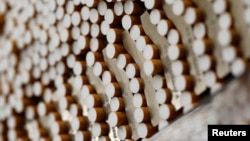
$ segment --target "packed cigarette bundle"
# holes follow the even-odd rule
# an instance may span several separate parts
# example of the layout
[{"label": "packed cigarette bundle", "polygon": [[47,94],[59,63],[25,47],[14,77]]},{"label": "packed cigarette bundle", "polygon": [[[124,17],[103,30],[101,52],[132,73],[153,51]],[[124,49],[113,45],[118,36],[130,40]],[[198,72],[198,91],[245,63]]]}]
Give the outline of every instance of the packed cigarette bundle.
[{"label": "packed cigarette bundle", "polygon": [[25,140],[44,141],[66,141],[70,140],[81,141],[109,141],[126,140],[131,141],[155,138],[154,136],[179,118],[199,105],[205,96],[212,96],[226,86],[228,82],[241,76],[248,70],[250,54],[249,40],[250,28],[250,3],[246,0],[139,0],[37,0],[1,0],[0,5],[0,140],[21,141]]}]

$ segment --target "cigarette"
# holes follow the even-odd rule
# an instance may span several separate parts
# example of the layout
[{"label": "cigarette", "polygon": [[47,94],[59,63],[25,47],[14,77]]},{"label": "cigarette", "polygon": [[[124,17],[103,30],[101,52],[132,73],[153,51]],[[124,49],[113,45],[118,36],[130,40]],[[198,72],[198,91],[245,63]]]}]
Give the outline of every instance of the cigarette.
[{"label": "cigarette", "polygon": [[50,123],[54,121],[61,121],[62,119],[62,118],[59,112],[50,112],[48,115],[48,122]]},{"label": "cigarette", "polygon": [[171,64],[171,68],[173,75],[178,76],[184,74],[188,74],[189,72],[189,64],[185,61],[175,60],[177,61],[173,61]]},{"label": "cigarette", "polygon": [[88,108],[98,107],[102,107],[102,101],[101,97],[97,94],[92,94],[88,95],[88,96],[86,100],[86,104]]},{"label": "cigarette", "polygon": [[187,0],[176,0],[178,1],[174,1],[173,4],[172,9],[173,13],[177,16],[183,15],[184,11],[189,7],[193,5],[191,1]]},{"label": "cigarette", "polygon": [[141,108],[136,108],[133,115],[134,115],[135,122],[137,123],[146,122],[150,122],[151,117],[150,119],[150,113],[148,108],[146,107],[139,107]]},{"label": "cigarette", "polygon": [[156,100],[158,103],[159,104],[163,104],[170,103],[172,99],[172,94],[170,90],[166,88],[160,88],[162,89],[158,89],[156,92]]},{"label": "cigarette", "polygon": [[102,38],[103,36],[101,33],[100,25],[96,23],[92,24],[91,23],[90,29],[90,33],[91,37],[97,37]]},{"label": "cigarette", "polygon": [[154,9],[150,11],[150,20],[153,25],[157,25],[160,21],[162,19],[165,17],[165,14],[163,10],[158,9]]},{"label": "cigarette", "polygon": [[101,23],[99,22],[103,21],[104,17],[103,19],[103,16],[100,16],[97,9],[93,8],[91,9],[89,15],[90,13],[90,22],[93,23]]},{"label": "cigarette", "polygon": [[170,45],[168,48],[168,57],[171,61],[178,60],[184,60],[186,57],[186,53],[187,55],[185,47],[181,44],[176,44],[178,45]]},{"label": "cigarette", "polygon": [[92,93],[96,93],[95,89],[92,85],[88,84],[85,84],[85,86],[84,84],[80,90],[80,96],[82,99],[86,99],[88,95]]},{"label": "cigarette", "polygon": [[67,57],[66,61],[67,67],[72,68],[73,68],[76,61],[76,59],[74,55],[73,54],[69,54]]},{"label": "cigarette", "polygon": [[129,83],[129,87],[132,93],[136,93],[143,92],[144,87],[144,83],[142,79],[140,78],[132,78]]},{"label": "cigarette", "polygon": [[93,73],[97,76],[101,76],[104,71],[107,70],[107,67],[105,62],[95,62],[95,64],[93,66]]},{"label": "cigarette", "polygon": [[52,103],[48,103],[40,102],[37,107],[37,110],[39,117],[42,117],[48,114],[48,113],[56,111],[56,106]]},{"label": "cigarette", "polygon": [[199,56],[206,54],[210,54],[212,52],[212,48],[213,48],[211,40],[206,38],[202,38],[204,39],[198,39],[194,40],[193,45],[193,50],[196,55]]},{"label": "cigarette", "polygon": [[68,76],[69,76],[69,74],[66,70],[66,66],[65,66],[64,62],[60,61],[58,63],[57,61],[56,67],[55,65],[56,70],[59,75]]},{"label": "cigarette", "polygon": [[132,39],[135,41],[141,36],[139,35],[145,35],[142,25],[132,25],[132,26],[129,32]]},{"label": "cigarette", "polygon": [[[62,42],[71,42],[72,41],[72,37],[71,34],[70,34],[68,29],[64,28],[63,28],[59,31],[60,35],[59,33],[60,39]],[[47,36],[46,38],[44,32],[41,32],[41,36],[44,36],[42,37],[41,38],[42,42],[44,42],[45,43],[47,39],[46,40]]]},{"label": "cigarette", "polygon": [[74,10],[74,5],[73,1],[67,1],[66,6],[65,4],[66,8],[65,6],[66,10],[66,11],[68,14],[72,14]]},{"label": "cigarette", "polygon": [[113,73],[114,72],[110,71],[107,70],[102,73],[102,77],[101,77],[104,84],[104,85],[114,82],[116,82],[116,78]]},{"label": "cigarette", "polygon": [[204,80],[207,86],[210,87],[214,86],[215,85],[217,81],[217,77],[215,72],[213,71],[208,71],[204,73]]},{"label": "cigarette", "polygon": [[104,39],[95,38],[91,38],[90,41],[90,50],[94,52],[98,52],[102,51],[105,47]]},{"label": "cigarette", "polygon": [[86,2],[85,2],[88,7],[97,7],[99,2],[100,1],[90,0],[86,0]]},{"label": "cigarette", "polygon": [[78,11],[74,11],[71,16],[72,25],[74,26],[78,26],[79,25],[81,20],[80,13]]},{"label": "cigarette", "polygon": [[106,115],[104,108],[99,107],[97,108],[90,108],[88,111],[88,120],[93,123],[94,122],[103,122],[107,119],[106,118],[105,114]]},{"label": "cigarette", "polygon": [[240,53],[240,52],[238,48],[233,46],[229,46],[222,49],[222,57],[224,61],[230,63],[237,58],[238,55],[239,57]]},{"label": "cigarette", "polygon": [[122,43],[122,36],[123,30],[119,28],[113,28],[109,30],[106,37],[109,44],[110,43]]},{"label": "cigarette", "polygon": [[39,79],[37,78],[41,77],[41,69],[40,71],[39,67],[35,66],[37,67],[34,67],[33,71],[32,69],[32,75],[35,79]]},{"label": "cigarette", "polygon": [[126,53],[124,48],[122,44],[108,44],[106,48],[106,54],[108,58],[113,59],[111,58],[116,58],[120,55],[118,54]]},{"label": "cigarette", "polygon": [[184,19],[187,24],[192,25],[201,21],[202,21],[204,16],[203,15],[202,11],[198,8],[192,7],[188,7],[185,11],[184,15]]},{"label": "cigarette", "polygon": [[93,66],[95,62],[99,61],[103,61],[103,55],[100,53],[99,52],[95,52],[89,51],[86,56],[86,62],[88,66]]},{"label": "cigarette", "polygon": [[28,106],[25,110],[25,117],[27,120],[31,120],[35,118],[38,118],[38,115],[36,107],[32,106]]},{"label": "cigarette", "polygon": [[90,10],[88,6],[83,6],[81,9],[81,17],[83,21],[87,21],[89,18],[90,14]]},{"label": "cigarette", "polygon": [[133,63],[134,62],[133,58],[128,54],[119,54],[117,58],[117,67],[121,69],[123,69],[128,65],[126,64]]},{"label": "cigarette", "polygon": [[26,130],[21,130],[9,129],[7,132],[7,136],[8,140],[15,140],[20,137],[24,137],[28,135],[27,134]]},{"label": "cigarette", "polygon": [[111,6],[110,4],[105,2],[106,1],[101,1],[98,3],[97,10],[99,14],[99,15],[104,16],[108,8],[112,7]]},{"label": "cigarette", "polygon": [[137,3],[137,1],[127,0],[129,1],[125,1],[124,6],[124,10],[125,14],[130,15],[139,15],[143,13],[144,12],[144,8],[142,8],[141,3]]},{"label": "cigarette", "polygon": [[90,31],[90,23],[87,21],[82,21],[82,22],[80,26],[80,30],[82,35],[86,36],[89,35]]},{"label": "cigarette", "polygon": [[73,84],[74,82],[74,86],[78,91],[82,86],[84,84],[88,84],[88,80],[87,76],[83,75],[77,75],[74,77]]},{"label": "cigarette", "polygon": [[114,11],[113,9],[107,9],[107,10],[104,16],[104,20],[108,22],[109,24],[113,25],[117,25],[121,23],[122,16],[115,16]]},{"label": "cigarette", "polygon": [[74,63],[73,70],[73,71],[75,75],[79,75],[83,74],[86,69],[87,68],[86,63],[85,61],[77,61]]},{"label": "cigarette", "polygon": [[181,91],[188,90],[192,90],[194,86],[194,84],[192,76],[186,75],[180,75],[182,76],[177,76],[174,81],[174,84],[177,90]]},{"label": "cigarette", "polygon": [[130,63],[126,66],[125,70],[126,74],[127,77],[131,79],[135,77],[139,77],[140,75],[140,71],[139,66],[135,63]]},{"label": "cigarette", "polygon": [[136,108],[145,107],[147,106],[146,98],[145,95],[137,93],[133,95],[133,99],[132,100],[133,104]]},{"label": "cigarette", "polygon": [[121,95],[121,88],[118,82],[112,82],[114,83],[110,83],[105,86],[105,88],[107,96],[111,98],[112,97],[120,97]]},{"label": "cigarette", "polygon": [[14,115],[10,116],[7,120],[7,127],[10,129],[18,129],[23,127],[22,122],[24,119],[25,121],[25,118],[21,116],[15,116]]},{"label": "cigarette", "polygon": [[111,25],[106,21],[105,20],[101,22],[100,26],[100,30],[103,35],[107,35],[108,31],[111,29]]},{"label": "cigarette", "polygon": [[81,35],[77,40],[77,47],[81,50],[81,54],[85,54],[87,51],[87,50],[91,49],[91,39],[94,40],[91,38],[90,37]]},{"label": "cigarette", "polygon": [[143,57],[147,60],[155,59],[159,58],[160,54],[158,46],[157,46],[153,44],[149,44],[145,46],[143,50]]},{"label": "cigarette", "polygon": [[124,7],[122,2],[120,1],[115,1],[114,6],[114,12],[116,16],[122,16],[124,13]]},{"label": "cigarette", "polygon": [[110,106],[110,110],[113,112],[120,111],[124,111],[125,109],[125,105],[124,101],[122,97],[113,97],[112,99],[111,97]]},{"label": "cigarette", "polygon": [[55,14],[57,20],[62,20],[64,13],[65,15],[65,10],[62,6],[58,6],[56,9]]},{"label": "cigarette", "polygon": [[50,130],[52,135],[63,134],[67,134],[70,128],[69,125],[68,121],[55,121],[51,123],[51,127]]},{"label": "cigarette", "polygon": [[199,22],[199,23],[194,24],[193,28],[193,32],[196,39],[201,39],[205,38],[206,34],[207,34],[207,30],[205,24],[203,22]]},{"label": "cigarette", "polygon": [[153,84],[153,88],[156,90],[163,88],[166,88],[167,86],[165,77],[160,75],[154,75],[153,78],[152,82]]},{"label": "cigarette", "polygon": [[157,9],[161,7],[162,5],[162,1],[155,0],[147,1],[145,0],[144,3],[144,4],[147,10],[148,9],[152,9],[156,8]]},{"label": "cigarette", "polygon": [[213,10],[216,14],[220,14],[226,11],[227,11],[227,10],[229,7],[229,2],[226,0],[217,0],[212,2]]},{"label": "cigarette", "polygon": [[168,42],[172,45],[177,45],[180,41],[180,37],[179,32],[175,29],[170,29],[168,34],[167,37]]},{"label": "cigarette", "polygon": [[42,96],[40,95],[44,93],[45,86],[44,88],[43,84],[38,81],[36,81],[33,85],[33,92],[35,96]]},{"label": "cigarette", "polygon": [[142,52],[144,48],[146,45],[147,44],[152,44],[152,43],[151,39],[147,36],[143,36],[143,34],[141,37],[140,35],[136,41],[136,46],[137,50]]},{"label": "cigarette", "polygon": [[132,133],[131,129],[129,125],[121,125],[123,126],[119,126],[118,129],[118,135],[119,139],[123,140],[127,139],[131,139],[132,135]]},{"label": "cigarette", "polygon": [[143,69],[146,75],[155,75],[163,73],[163,65],[161,60],[159,59],[152,59],[154,60],[149,60],[145,61],[143,65]]},{"label": "cigarette", "polygon": [[215,66],[215,58],[213,56],[209,55],[204,55],[198,58],[198,63],[200,70],[205,71],[203,72],[210,70],[214,70]]},{"label": "cigarette", "polygon": [[94,124],[91,129],[91,132],[94,137],[103,136],[108,136],[109,132],[109,125],[106,123],[94,123]]},{"label": "cigarette", "polygon": [[233,76],[238,77],[242,75],[245,71],[247,67],[247,65],[246,61],[242,58],[237,57],[232,63],[231,68],[231,69]]},{"label": "cigarette", "polygon": [[71,26],[71,19],[70,14],[66,13],[67,14],[64,14],[62,21],[63,27],[66,28],[70,28]]},{"label": "cigarette", "polygon": [[125,125],[129,122],[127,120],[126,113],[124,112],[111,112],[108,117],[108,122],[111,127],[119,126],[124,125]]},{"label": "cigarette", "polygon": [[177,113],[175,111],[175,107],[171,104],[162,104],[159,109],[159,111],[161,119],[166,120],[170,120],[174,118],[175,118]]},{"label": "cigarette", "polygon": [[220,16],[219,14],[218,20],[218,24],[221,29],[230,29],[233,23],[233,19],[231,14],[227,12],[222,13]]},{"label": "cigarette", "polygon": [[223,29],[218,32],[217,39],[220,45],[225,46],[229,45],[230,44],[234,44],[238,43],[239,39],[239,36],[236,30],[232,29]]},{"label": "cigarette", "polygon": [[[42,84],[44,84],[46,86],[52,86],[52,83],[49,77],[49,73],[48,72],[44,72],[42,75],[41,80]],[[28,78],[30,77],[28,76],[29,75],[24,73],[26,77],[27,75],[28,77],[25,78]],[[27,81],[24,79],[26,83],[28,83],[28,79],[27,80]],[[45,88],[45,90],[46,90],[46,89]]]},{"label": "cigarette", "polygon": [[137,133],[139,137],[144,138],[149,138],[157,132],[157,127],[154,127],[152,124],[148,123],[140,123],[137,127]]},{"label": "cigarette", "polygon": [[76,26],[73,26],[71,29],[71,35],[73,40],[77,40],[79,38],[80,34],[80,27]]},{"label": "cigarette", "polygon": [[73,131],[82,130],[86,130],[88,127],[88,119],[87,118],[82,116],[77,116],[79,117],[73,117],[70,122],[70,126]]},{"label": "cigarette", "polygon": [[75,98],[71,96],[63,96],[65,97],[60,97],[57,104],[58,104],[58,108],[61,112],[62,111],[69,107],[71,103],[72,105],[75,101],[76,102]]},{"label": "cigarette", "polygon": [[69,111],[70,115],[75,116],[81,116],[83,113],[83,109],[82,105],[78,104],[71,104],[69,108]]},{"label": "cigarette", "polygon": [[77,131],[75,135],[74,133],[74,141],[80,141],[87,140],[91,140],[91,133],[88,131]]},{"label": "cigarette", "polygon": [[174,27],[173,23],[169,20],[167,19],[163,19],[159,20],[159,21],[157,25],[157,29],[158,33],[162,36],[166,36],[170,30]]},{"label": "cigarette", "polygon": [[70,96],[73,90],[72,86],[70,85],[72,84],[66,83],[62,83],[64,84],[60,83],[60,85],[56,86],[58,87],[57,91],[58,91],[59,96],[66,96],[66,95]]},{"label": "cigarette", "polygon": [[132,25],[136,24],[140,24],[140,18],[136,17],[138,16],[124,15],[122,18],[122,25],[123,29],[128,30],[132,27]]},{"label": "cigarette", "polygon": [[196,94],[192,92],[186,91],[184,92],[183,92],[180,98],[181,100],[181,104],[184,106],[191,105],[195,103],[196,101],[197,103],[198,98]]}]

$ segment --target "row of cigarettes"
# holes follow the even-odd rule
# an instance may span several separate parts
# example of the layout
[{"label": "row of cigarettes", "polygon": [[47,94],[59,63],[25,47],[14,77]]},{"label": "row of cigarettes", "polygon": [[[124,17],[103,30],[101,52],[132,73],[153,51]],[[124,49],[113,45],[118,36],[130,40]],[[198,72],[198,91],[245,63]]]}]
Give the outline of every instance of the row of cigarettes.
[{"label": "row of cigarettes", "polygon": [[219,1],[214,1],[213,4],[213,11],[217,14],[218,18],[218,23],[219,27],[218,38],[217,38],[219,43],[223,49],[222,50],[222,57],[225,62],[229,65],[231,72],[233,75],[238,76],[242,74],[245,71],[246,67],[245,59],[243,57],[239,47],[240,45],[240,36],[238,32],[236,30],[233,24],[233,17],[229,10],[230,6],[229,2],[225,0],[221,0]]},{"label": "row of cigarettes", "polygon": [[173,4],[172,9],[173,13],[177,16],[183,16],[185,22],[192,27],[194,39],[192,46],[193,51],[195,56],[197,56],[198,60],[198,66],[204,75],[204,79],[206,83],[206,85],[210,88],[216,87],[216,86],[220,85],[219,80],[219,78],[217,78],[216,71],[216,62],[215,57],[213,51],[214,44],[208,36],[208,28],[203,18],[201,17],[204,17],[204,14],[199,7],[196,6],[193,2],[189,1],[174,1]]}]

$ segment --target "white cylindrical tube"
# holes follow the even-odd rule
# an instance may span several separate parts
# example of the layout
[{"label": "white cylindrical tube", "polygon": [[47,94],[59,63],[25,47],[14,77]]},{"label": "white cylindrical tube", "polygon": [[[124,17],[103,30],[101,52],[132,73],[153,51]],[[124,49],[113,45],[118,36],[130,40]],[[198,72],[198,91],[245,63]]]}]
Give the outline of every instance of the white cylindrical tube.
[{"label": "white cylindrical tube", "polygon": [[130,139],[132,135],[132,132],[130,127],[128,126],[130,125],[122,125],[124,126],[119,126],[118,129],[118,136],[121,140]]},{"label": "white cylindrical tube", "polygon": [[145,95],[137,93],[133,95],[133,97],[132,101],[134,106],[138,108],[142,107],[146,107],[147,105],[146,99]]},{"label": "white cylindrical tube", "polygon": [[130,90],[132,93],[136,93],[143,92],[144,87],[144,83],[142,79],[140,78],[132,78],[129,83],[129,86]]},{"label": "white cylindrical tube", "polygon": [[125,109],[125,105],[124,101],[122,97],[115,97],[111,99],[110,104],[110,110],[114,112],[117,111],[124,111]]},{"label": "white cylindrical tube", "polygon": [[153,84],[153,88],[156,90],[163,88],[166,88],[167,86],[167,85],[166,81],[165,76],[159,75],[154,75],[153,78],[152,82]]},{"label": "white cylindrical tube", "polygon": [[146,107],[142,107],[140,108],[136,108],[134,112],[134,118],[136,123],[147,122],[151,121],[150,120],[150,113],[148,108]]},{"label": "white cylindrical tube", "polygon": [[127,120],[126,113],[122,112],[112,112],[109,114],[108,121],[109,125],[112,127],[118,126],[125,125],[127,124]]},{"label": "white cylindrical tube", "polygon": [[111,98],[112,97],[117,96],[121,96],[121,88],[119,84],[120,83],[114,82],[112,83],[110,83],[105,86],[107,96]]},{"label": "white cylindrical tube", "polygon": [[125,70],[126,74],[127,77],[131,79],[135,77],[139,77],[140,73],[139,66],[135,63],[130,63],[126,66]]},{"label": "white cylindrical tube", "polygon": [[172,99],[172,95],[170,90],[166,88],[160,88],[162,89],[158,89],[156,92],[156,101],[160,104],[170,103]]},{"label": "white cylindrical tube", "polygon": [[167,55],[168,53],[168,58],[173,61],[178,59],[182,60],[185,59],[186,55],[186,49],[182,44],[179,44],[175,45],[171,45],[168,47],[168,51]]}]

